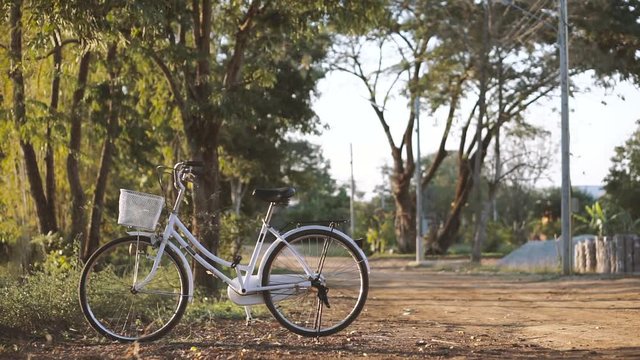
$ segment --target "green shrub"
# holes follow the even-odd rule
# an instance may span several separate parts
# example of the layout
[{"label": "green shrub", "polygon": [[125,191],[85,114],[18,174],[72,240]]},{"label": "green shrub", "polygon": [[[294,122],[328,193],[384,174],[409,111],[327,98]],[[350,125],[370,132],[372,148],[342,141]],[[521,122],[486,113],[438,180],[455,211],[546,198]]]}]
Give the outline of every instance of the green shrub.
[{"label": "green shrub", "polygon": [[84,322],[77,298],[77,285],[79,280],[80,270],[76,264],[65,263],[68,266],[60,266],[62,259],[58,253],[52,253],[45,258],[41,269],[18,279],[10,276],[8,271],[0,272],[0,327],[8,333],[19,335],[39,335],[50,332],[64,332],[67,328],[83,326]]}]

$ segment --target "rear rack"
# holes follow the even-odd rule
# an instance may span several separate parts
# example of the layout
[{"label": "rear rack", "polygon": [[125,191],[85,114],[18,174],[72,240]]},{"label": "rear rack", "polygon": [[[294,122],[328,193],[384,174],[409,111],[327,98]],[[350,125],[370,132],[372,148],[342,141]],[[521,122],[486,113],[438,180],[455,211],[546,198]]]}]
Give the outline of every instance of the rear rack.
[{"label": "rear rack", "polygon": [[296,228],[307,225],[322,225],[327,226],[332,228],[336,228],[344,232],[344,225],[349,221],[345,219],[341,219],[339,220],[323,220],[301,221],[291,221],[283,226],[279,231],[283,233],[289,230]]},{"label": "rear rack", "polygon": [[[325,220],[303,221],[292,221],[284,225],[279,231],[283,233],[289,230],[300,227],[306,225],[322,225],[327,226],[333,229],[337,229],[345,233],[344,225],[350,221],[345,219],[341,219],[339,220]],[[364,238],[359,238],[357,239],[353,239],[359,248],[364,249]]]}]

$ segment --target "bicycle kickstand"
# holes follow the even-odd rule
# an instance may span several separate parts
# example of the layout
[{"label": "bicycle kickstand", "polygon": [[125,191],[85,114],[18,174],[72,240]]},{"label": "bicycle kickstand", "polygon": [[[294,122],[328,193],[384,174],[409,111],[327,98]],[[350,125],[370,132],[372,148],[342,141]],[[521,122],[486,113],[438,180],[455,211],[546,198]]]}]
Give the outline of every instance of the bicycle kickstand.
[{"label": "bicycle kickstand", "polygon": [[246,316],[246,325],[249,326],[253,321],[254,320],[251,313],[251,306],[244,306],[244,308]]}]

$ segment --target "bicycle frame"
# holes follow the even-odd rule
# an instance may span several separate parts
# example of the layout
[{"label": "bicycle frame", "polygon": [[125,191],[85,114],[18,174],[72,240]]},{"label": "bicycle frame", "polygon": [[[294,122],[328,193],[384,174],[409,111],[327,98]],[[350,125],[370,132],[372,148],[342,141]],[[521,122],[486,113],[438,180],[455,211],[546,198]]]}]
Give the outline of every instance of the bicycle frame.
[{"label": "bicycle frame", "polygon": [[[133,285],[134,289],[141,290],[152,280],[156,272],[162,255],[167,244],[176,250],[180,249],[168,240],[172,238],[193,258],[210,272],[223,281],[237,293],[242,295],[271,290],[278,290],[292,288],[299,286],[310,286],[310,281],[314,278],[314,273],[294,248],[290,246],[279,232],[268,224],[274,211],[274,205],[270,204],[248,265],[235,264],[220,258],[206,249],[186,227],[175,212],[171,213],[160,243],[158,253],[151,270],[144,279]],[[276,239],[262,257],[256,279],[262,278],[262,266],[266,257],[276,245],[283,241],[307,274],[307,279],[294,284],[290,284],[266,286],[256,285],[252,280],[267,233],[274,235]],[[238,277],[232,279],[209,263],[208,260],[226,267],[235,268]],[[191,274],[191,268],[183,252],[179,250],[175,252],[182,258],[181,262],[186,268],[188,273]],[[153,235],[152,240],[156,234],[137,232],[131,232],[130,235],[142,235],[146,236]],[[193,280],[191,275],[189,279],[190,287],[189,295],[192,300]],[[186,240],[182,237],[181,233],[188,239]]]},{"label": "bicycle frame", "polygon": [[[175,239],[179,246],[206,269],[224,282],[236,293],[241,296],[259,293],[263,291],[289,289],[297,287],[309,287],[316,274],[310,268],[294,247],[284,239],[294,232],[309,229],[322,229],[329,230],[353,242],[351,238],[335,229],[324,226],[304,226],[290,231],[282,235],[269,224],[277,204],[271,202],[262,222],[262,226],[250,259],[248,265],[235,264],[218,257],[203,246],[178,217],[179,209],[186,190],[182,182],[183,170],[176,165],[174,169],[174,187],[179,190],[177,197],[161,239],[155,233],[143,232],[129,232],[129,235],[148,236],[154,245],[160,240],[159,249],[151,269],[144,279],[133,284],[133,289],[139,291],[145,287],[154,277],[166,246],[170,247],[180,257],[180,261],[187,271],[189,286],[189,299],[192,300],[194,285],[191,267],[183,251],[169,239]],[[262,277],[265,260],[280,243],[284,243],[294,256],[305,272],[307,279],[294,283],[279,285],[264,286],[254,283]],[[209,261],[229,268],[235,268],[237,277],[232,279],[209,263]],[[260,255],[268,232],[274,235],[276,239],[261,257]],[[251,299],[242,304],[235,301],[238,305],[250,305],[262,303],[262,295]],[[355,246],[365,260],[367,271],[369,271],[369,264],[361,249]],[[259,258],[261,258],[260,265],[257,269],[257,273],[254,277]],[[186,237],[186,241],[182,235]]]}]

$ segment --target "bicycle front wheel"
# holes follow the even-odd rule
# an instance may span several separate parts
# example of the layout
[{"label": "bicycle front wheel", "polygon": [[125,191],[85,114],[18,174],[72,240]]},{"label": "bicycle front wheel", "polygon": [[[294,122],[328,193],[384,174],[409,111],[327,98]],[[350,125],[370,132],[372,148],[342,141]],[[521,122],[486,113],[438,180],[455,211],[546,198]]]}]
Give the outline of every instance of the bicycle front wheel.
[{"label": "bicycle front wheel", "polygon": [[126,342],[155,340],[170,331],[178,322],[184,313],[188,300],[188,278],[177,254],[166,246],[155,274],[150,282],[140,290],[134,290],[133,283],[142,281],[150,272],[159,250],[153,247],[148,237],[130,236],[114,240],[100,248],[89,258],[82,272],[79,287],[80,304],[85,317],[94,329],[110,339]]},{"label": "bicycle front wheel", "polygon": [[[262,279],[262,286],[282,286],[286,288],[263,291],[266,306],[280,324],[291,331],[300,335],[317,337],[331,335],[343,329],[353,322],[363,309],[368,292],[369,282],[365,260],[352,242],[329,230],[312,229],[293,234],[285,239],[288,245],[283,242],[278,245],[265,262]],[[299,260],[305,261],[313,275],[309,278]]]}]

